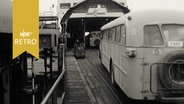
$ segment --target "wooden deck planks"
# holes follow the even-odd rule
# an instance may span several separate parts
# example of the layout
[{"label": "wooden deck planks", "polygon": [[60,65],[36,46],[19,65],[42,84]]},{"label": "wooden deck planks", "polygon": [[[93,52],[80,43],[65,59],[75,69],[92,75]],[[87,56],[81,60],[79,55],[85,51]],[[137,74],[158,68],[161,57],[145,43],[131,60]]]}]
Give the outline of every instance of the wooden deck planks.
[{"label": "wooden deck planks", "polygon": [[87,91],[85,88],[85,86],[77,69],[77,66],[75,62],[74,57],[66,57],[66,72],[64,82],[65,89],[66,93],[65,100],[65,104],[91,104],[90,101]]},{"label": "wooden deck planks", "polygon": [[[97,60],[97,56],[88,56],[87,54],[86,58],[90,58],[91,61],[92,59],[92,63],[90,63],[87,59],[80,59],[74,60],[76,59],[72,56],[70,54],[67,58],[66,56],[66,72],[65,83],[66,95],[65,104],[119,104],[115,97],[113,95],[111,91],[106,84],[100,75],[94,70],[101,70],[99,69],[95,69],[98,68],[100,68],[98,62],[100,62],[98,58]],[[92,55],[97,54],[93,52],[88,55]],[[98,64],[97,67],[91,64]]]}]

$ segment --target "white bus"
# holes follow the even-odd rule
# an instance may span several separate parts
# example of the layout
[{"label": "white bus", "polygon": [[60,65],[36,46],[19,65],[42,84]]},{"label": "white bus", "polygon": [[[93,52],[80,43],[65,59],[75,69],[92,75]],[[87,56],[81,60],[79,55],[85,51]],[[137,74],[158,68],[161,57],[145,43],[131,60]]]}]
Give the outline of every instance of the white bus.
[{"label": "white bus", "polygon": [[100,38],[101,34],[100,31],[92,31],[90,34],[90,38],[89,42],[90,40],[90,45],[91,47],[95,47],[99,46],[100,42]]},{"label": "white bus", "polygon": [[107,69],[111,76],[111,81],[114,85],[115,81],[119,86],[129,98],[139,100],[157,100],[177,102],[183,102],[184,100],[184,50],[184,12],[180,11],[158,10],[142,10],[128,13],[113,21],[105,25],[101,29],[102,35],[102,39],[100,43],[101,62]]}]

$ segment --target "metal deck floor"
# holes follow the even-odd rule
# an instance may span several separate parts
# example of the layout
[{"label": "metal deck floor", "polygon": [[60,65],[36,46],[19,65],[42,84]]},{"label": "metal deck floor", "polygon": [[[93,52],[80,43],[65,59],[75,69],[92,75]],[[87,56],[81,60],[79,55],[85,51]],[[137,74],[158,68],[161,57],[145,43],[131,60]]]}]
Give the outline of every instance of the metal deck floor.
[{"label": "metal deck floor", "polygon": [[[77,59],[74,57],[72,52],[71,51],[66,53],[66,60],[65,58],[66,66],[66,71],[64,81],[65,90],[66,94],[65,99],[65,104],[119,104],[119,103],[112,93],[112,92],[102,78],[95,70],[96,67],[90,63],[88,59],[89,59],[92,57],[98,60],[97,62],[99,62],[98,56],[94,56],[93,52],[86,52],[86,58],[82,59]],[[99,65],[101,64],[99,63],[98,63]]]},{"label": "metal deck floor", "polygon": [[69,54],[67,54],[66,58],[65,62],[66,60],[66,67],[65,80],[64,82],[66,94],[65,99],[65,104],[91,104],[90,101],[90,100],[89,96],[85,87],[85,84],[82,79],[80,73],[80,69],[77,62],[76,61],[76,60],[71,54],[70,52]]}]

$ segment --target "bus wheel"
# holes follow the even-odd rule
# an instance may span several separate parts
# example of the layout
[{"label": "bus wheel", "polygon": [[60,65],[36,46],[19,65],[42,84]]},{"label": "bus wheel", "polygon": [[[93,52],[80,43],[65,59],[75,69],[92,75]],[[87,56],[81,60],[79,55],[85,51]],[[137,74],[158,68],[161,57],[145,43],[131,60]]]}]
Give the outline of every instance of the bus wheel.
[{"label": "bus wheel", "polygon": [[99,56],[100,62],[102,65],[102,60],[101,51],[99,48]]},{"label": "bus wheel", "polygon": [[100,48],[98,52],[99,52],[99,59],[101,59],[101,54],[100,50],[101,52]]},{"label": "bus wheel", "polygon": [[114,72],[114,70],[113,65],[111,60],[110,63],[110,69],[111,81],[112,85],[115,85]]},{"label": "bus wheel", "polygon": [[[164,68],[164,65],[159,65],[159,73],[160,79],[163,85],[167,88],[176,88],[183,89],[184,87],[184,66],[183,64],[177,65],[178,64],[175,64],[171,65],[166,65]],[[169,54],[164,58],[163,62],[168,62],[179,63],[183,63],[184,61],[184,56],[183,52],[177,51],[175,51]]]}]

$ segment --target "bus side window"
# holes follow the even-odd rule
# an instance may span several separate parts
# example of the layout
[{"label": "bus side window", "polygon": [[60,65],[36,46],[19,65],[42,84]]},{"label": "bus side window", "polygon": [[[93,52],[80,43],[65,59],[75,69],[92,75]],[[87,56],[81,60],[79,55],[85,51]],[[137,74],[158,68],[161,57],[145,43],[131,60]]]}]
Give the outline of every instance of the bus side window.
[{"label": "bus side window", "polygon": [[113,28],[115,28],[115,31],[113,41],[116,42],[118,41],[116,41],[117,35],[117,31],[116,33],[117,26]]},{"label": "bus side window", "polygon": [[125,45],[126,41],[126,30],[125,25],[121,25],[121,44],[124,45]]},{"label": "bus side window", "polygon": [[112,41],[112,29],[113,28],[109,29],[108,34],[108,40],[111,41]]},{"label": "bus side window", "polygon": [[112,39],[113,43],[115,40],[116,32],[116,28],[114,26],[112,29]]},{"label": "bus side window", "polygon": [[102,40],[106,40],[106,30],[104,30],[102,34]]},{"label": "bus side window", "polygon": [[116,30],[115,42],[120,43],[121,39],[121,29],[120,28],[122,27],[118,26],[117,25]]},{"label": "bus side window", "polygon": [[106,38],[106,41],[108,41],[108,37],[109,31],[107,29],[105,34]]},{"label": "bus side window", "polygon": [[101,34],[102,34],[100,38],[102,40],[104,40],[104,37],[105,31],[102,31]]},{"label": "bus side window", "polygon": [[107,40],[107,30],[105,30],[104,33],[104,40]]},{"label": "bus side window", "polygon": [[144,45],[149,45],[156,46],[163,45],[163,40],[158,26],[156,25],[152,25],[148,26],[145,26],[144,29]]}]

